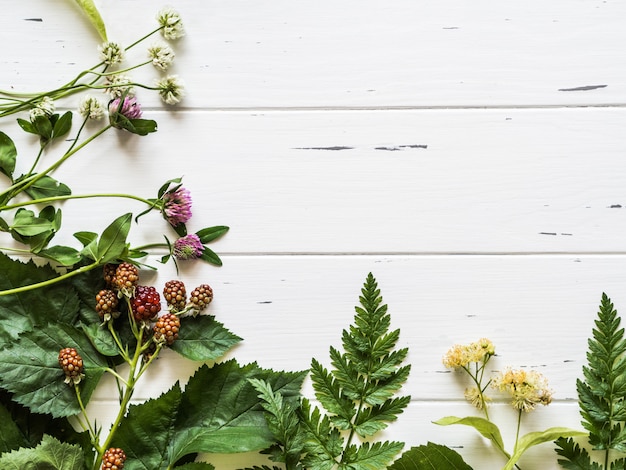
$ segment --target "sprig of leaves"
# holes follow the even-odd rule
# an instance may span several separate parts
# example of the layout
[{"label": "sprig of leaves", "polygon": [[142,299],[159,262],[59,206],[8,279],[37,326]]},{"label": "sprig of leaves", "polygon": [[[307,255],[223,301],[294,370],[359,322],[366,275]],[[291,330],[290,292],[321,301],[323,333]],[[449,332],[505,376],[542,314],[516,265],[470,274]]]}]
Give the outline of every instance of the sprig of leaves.
[{"label": "sprig of leaves", "polygon": [[[621,320],[609,297],[603,292],[595,327],[592,331],[592,338],[588,340],[587,365],[583,367],[584,380],[578,379],[576,383],[583,426],[588,432],[588,441],[594,450],[604,451],[604,466],[599,466],[592,462],[588,452],[570,439],[559,439],[557,453],[563,457],[559,462],[564,468],[597,469],[608,469],[612,459],[611,450],[626,453],[626,356],[626,340],[624,336],[624,329],[620,327]],[[625,460],[622,458],[613,462],[610,468],[623,468]]]},{"label": "sprig of leaves", "polygon": [[262,381],[252,382],[264,402],[267,421],[277,443],[266,451],[272,460],[285,463],[288,470],[305,468],[313,470],[347,469],[360,470],[385,468],[403,448],[400,442],[355,442],[356,438],[370,438],[397,418],[410,401],[410,396],[394,397],[408,377],[410,366],[402,364],[408,353],[408,348],[395,349],[400,330],[389,331],[391,321],[374,277],[370,272],[363,286],[353,325],[342,333],[343,352],[331,346],[330,353],[332,367],[330,371],[313,358],[310,372],[316,398],[326,412],[312,404],[310,400],[303,398],[298,408],[285,405],[280,393]]}]

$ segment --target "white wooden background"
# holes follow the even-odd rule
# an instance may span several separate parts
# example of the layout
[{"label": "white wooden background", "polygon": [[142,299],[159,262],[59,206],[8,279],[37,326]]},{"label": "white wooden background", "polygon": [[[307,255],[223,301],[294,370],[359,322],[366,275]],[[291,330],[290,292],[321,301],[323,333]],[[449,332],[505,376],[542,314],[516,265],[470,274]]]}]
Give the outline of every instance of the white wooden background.
[{"label": "white wooden background", "polygon": [[[626,309],[626,79],[626,2],[615,0],[472,0],[267,0],[171,0],[184,17],[187,36],[178,43],[174,70],[186,83],[187,97],[174,112],[164,109],[154,95],[139,93],[147,117],[160,122],[157,134],[142,138],[111,133],[56,174],[77,193],[91,191],[95,185],[115,191],[129,189],[150,198],[164,180],[182,175],[195,200],[191,230],[218,224],[231,225],[231,232],[212,247],[224,258],[223,268],[185,265],[181,276],[189,286],[208,281],[216,290],[212,313],[246,341],[228,356],[278,369],[307,369],[312,356],[327,362],[329,345],[339,346],[341,330],[351,323],[361,284],[370,270],[377,277],[394,326],[402,328],[401,345],[410,347],[411,378],[403,391],[413,397],[408,409],[384,436],[413,446],[431,441],[455,446],[476,470],[500,469],[504,461],[468,428],[439,428],[430,422],[445,415],[473,413],[461,396],[466,383],[442,367],[441,357],[452,344],[488,336],[497,346],[493,367],[535,367],[547,376],[555,393],[554,403],[525,417],[523,432],[561,425],[580,428],[575,389],[602,291],[607,293],[619,309]],[[57,86],[94,62],[98,39],[69,0],[2,1],[0,87],[28,90]],[[152,28],[160,4],[151,0],[97,0],[112,39],[127,44]],[[140,205],[107,201],[66,203],[63,241],[71,243],[71,232],[84,229],[98,230],[124,210],[140,211]],[[170,355],[137,393],[141,400],[192,374],[195,367]],[[551,443],[531,450],[521,462],[523,470],[559,469]],[[504,403],[494,404],[494,414],[512,448],[515,413]],[[137,245],[164,228],[157,215],[147,217],[131,237]],[[223,470],[260,462],[253,455],[206,457]],[[103,420],[113,412],[108,390],[95,396],[90,408]],[[33,143],[5,121],[0,128],[14,137],[21,150]],[[162,284],[174,275],[171,267],[144,281]],[[133,76],[150,82],[151,70]]]}]

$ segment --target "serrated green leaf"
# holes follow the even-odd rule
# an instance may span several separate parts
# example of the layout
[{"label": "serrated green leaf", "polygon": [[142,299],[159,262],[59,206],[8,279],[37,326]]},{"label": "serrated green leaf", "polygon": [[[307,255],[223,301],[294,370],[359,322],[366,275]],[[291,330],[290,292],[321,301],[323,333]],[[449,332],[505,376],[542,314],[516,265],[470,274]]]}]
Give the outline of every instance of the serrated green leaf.
[{"label": "serrated green leaf", "polygon": [[0,131],[0,172],[12,179],[16,164],[17,152],[15,145],[8,135]]},{"label": "serrated green leaf", "polygon": [[248,380],[255,378],[262,379],[271,384],[272,389],[282,394],[285,400],[297,400],[305,373],[277,372],[260,368],[255,364],[240,366],[233,360],[209,368],[206,364],[198,370],[185,387],[175,427],[176,431],[168,450],[170,461],[176,461],[185,455],[196,452],[223,453],[242,452],[266,448],[274,442],[265,420],[263,408],[257,392]]},{"label": "serrated green leaf", "polygon": [[341,429],[348,429],[356,413],[356,406],[354,402],[344,395],[340,386],[336,384],[333,377],[317,360],[313,359],[311,363],[311,377],[316,398],[320,401],[325,410],[340,417],[344,424],[340,425],[335,421]]},{"label": "serrated green leaf", "polygon": [[[168,445],[173,437],[175,430],[174,426],[182,396],[181,388],[177,383],[167,392],[155,399],[149,400],[139,405],[131,405],[125,418],[121,423],[112,442],[112,446],[123,448],[127,456],[128,470],[153,470],[170,468],[175,462],[167,453]],[[151,436],[147,440],[145,436]]]},{"label": "serrated green leaf", "polygon": [[[66,284],[56,284],[43,289],[37,289],[0,297],[0,349],[11,343],[22,333],[30,330],[36,325],[46,324],[53,314],[56,322],[72,324],[78,318],[80,302],[75,291]],[[0,252],[0,270],[3,274],[0,278],[0,290],[7,290],[41,282],[54,278],[59,275],[49,265],[37,266],[31,261],[24,263],[11,259]]]},{"label": "serrated green leaf", "polygon": [[103,41],[107,41],[107,36],[105,24],[93,0],[75,0],[78,5],[82,10],[89,20],[92,25],[96,30]]},{"label": "serrated green leaf", "polygon": [[504,445],[500,430],[494,423],[482,417],[470,416],[461,418],[453,416],[447,416],[432,423],[444,426],[459,424],[472,427],[484,437],[492,441],[494,445],[507,455],[510,459],[510,455],[504,450]]},{"label": "serrated green leaf", "polygon": [[13,420],[10,412],[0,402],[0,454],[23,447],[29,446],[29,442],[25,439],[16,423]]},{"label": "serrated green leaf", "polygon": [[175,351],[179,354],[189,359],[197,361],[210,361],[219,359],[231,348],[243,339],[233,334],[212,316],[206,315],[200,315],[195,317],[183,317],[181,320],[181,326],[178,339],[172,344],[171,349]]},{"label": "serrated green leaf", "polygon": [[114,220],[103,232],[98,242],[97,253],[97,258],[102,264],[110,262],[122,257],[127,248],[126,240],[129,232],[133,214],[127,213]]},{"label": "serrated green leaf", "polygon": [[79,446],[63,443],[51,436],[45,435],[41,443],[36,448],[24,448],[5,454],[0,457],[0,467],[4,470],[23,470],[27,469],[48,470],[84,470],[84,460],[82,450]]},{"label": "serrated green leaf", "polygon": [[386,428],[389,423],[397,420],[397,415],[401,414],[410,402],[410,396],[405,396],[387,400],[379,405],[371,407],[366,407],[355,422],[355,431],[362,437],[368,437]]},{"label": "serrated green leaf", "polygon": [[586,435],[587,433],[564,427],[553,427],[543,431],[537,432],[531,432],[526,434],[519,439],[515,451],[503,469],[504,470],[512,470],[523,454],[527,450],[531,447],[547,442],[551,442],[561,438],[573,437]]},{"label": "serrated green leaf", "polygon": [[428,442],[427,444],[412,448],[406,452],[387,469],[391,470],[473,470],[462,458],[457,452],[445,446]]},{"label": "serrated green leaf", "polygon": [[196,232],[196,234],[200,239],[201,243],[205,244],[213,241],[219,238],[228,232],[229,227],[225,226],[215,226],[213,227],[208,227],[203,229]]},{"label": "serrated green leaf", "polygon": [[387,467],[395,457],[403,449],[403,443],[399,442],[373,442],[375,443],[364,442],[360,446],[352,445],[348,446],[345,451],[342,460],[344,469],[355,468],[365,470],[378,470]]},{"label": "serrated green leaf", "polygon": [[86,404],[108,366],[105,359],[97,352],[80,328],[68,324],[51,323],[34,330],[25,332],[8,347],[0,351],[0,386],[14,394],[13,399],[37,413],[48,413],[55,417],[65,417],[78,414],[80,410],[73,386],[68,386],[64,381],[64,374],[58,363],[58,355],[60,350],[66,347],[75,347],[84,361],[85,377],[80,385],[82,401]]},{"label": "serrated green leaf", "polygon": [[38,180],[24,191],[33,199],[39,199],[51,197],[67,196],[71,194],[71,189],[66,185],[47,175],[45,175]]}]

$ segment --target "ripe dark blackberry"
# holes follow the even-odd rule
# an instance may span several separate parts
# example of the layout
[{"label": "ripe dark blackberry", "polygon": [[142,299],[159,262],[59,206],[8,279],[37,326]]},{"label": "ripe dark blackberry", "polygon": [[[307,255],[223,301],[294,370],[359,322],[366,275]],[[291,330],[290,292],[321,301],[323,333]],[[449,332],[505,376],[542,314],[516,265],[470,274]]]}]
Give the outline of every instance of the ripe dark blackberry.
[{"label": "ripe dark blackberry", "polygon": [[124,467],[124,463],[126,459],[126,456],[124,452],[121,448],[110,448],[105,451],[103,457],[101,470],[122,470]]},{"label": "ripe dark blackberry", "polygon": [[134,295],[130,300],[133,315],[136,321],[145,321],[155,318],[161,309],[160,295],[153,286],[137,286]]},{"label": "ripe dark blackberry", "polygon": [[211,287],[206,284],[202,284],[193,290],[190,295],[190,302],[196,310],[197,314],[198,313],[203,310],[210,304],[213,299],[213,292]]},{"label": "ripe dark blackberry", "polygon": [[186,290],[185,286],[183,282],[179,280],[172,280],[165,283],[165,286],[163,292],[164,297],[169,307],[174,311],[179,311],[185,308],[186,302]]},{"label": "ripe dark blackberry", "polygon": [[115,275],[118,264],[104,264],[103,271],[103,277],[107,287],[112,288],[116,287],[115,284]]},{"label": "ripe dark blackberry", "polygon": [[96,305],[95,307],[101,319],[105,321],[109,321],[113,317],[117,317],[118,296],[111,290],[105,289],[98,292],[96,296]]},{"label": "ripe dark blackberry", "polygon": [[117,266],[114,281],[115,287],[121,291],[126,295],[131,296],[133,290],[137,284],[138,278],[138,268],[130,263],[124,262]]},{"label": "ripe dark blackberry", "polygon": [[154,326],[154,333],[153,337],[155,342],[163,342],[170,346],[178,337],[181,322],[179,317],[176,315],[171,313],[167,313],[158,318]]},{"label": "ripe dark blackberry", "polygon": [[72,385],[80,382],[84,376],[83,371],[83,361],[81,357],[78,353],[75,348],[68,348],[61,349],[58,356],[58,362],[65,374],[65,383]]}]

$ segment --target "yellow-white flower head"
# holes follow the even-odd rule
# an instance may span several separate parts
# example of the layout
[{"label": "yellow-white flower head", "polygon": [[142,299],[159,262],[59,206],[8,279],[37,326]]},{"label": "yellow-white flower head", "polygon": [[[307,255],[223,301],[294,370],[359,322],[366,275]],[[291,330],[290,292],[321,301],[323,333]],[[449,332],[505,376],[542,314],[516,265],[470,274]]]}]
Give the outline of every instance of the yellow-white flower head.
[{"label": "yellow-white flower head", "polygon": [[152,62],[153,67],[154,66],[161,71],[165,71],[171,64],[174,59],[175,54],[172,48],[167,45],[163,43],[157,43],[148,48],[148,56]]},{"label": "yellow-white flower head", "polygon": [[41,100],[36,103],[34,108],[31,109],[29,113],[31,121],[35,119],[39,116],[51,116],[54,112],[56,108],[55,101],[54,103],[53,99],[47,96],[43,96]]},{"label": "yellow-white flower head", "polygon": [[185,33],[182,21],[179,13],[171,7],[164,7],[157,15],[157,21],[162,28],[161,33],[165,39],[172,40],[182,37]]},{"label": "yellow-white flower head", "polygon": [[108,65],[116,64],[122,62],[124,55],[124,49],[117,43],[109,41],[102,44],[98,47],[100,53],[100,57],[103,62]]},{"label": "yellow-white flower head", "polygon": [[133,81],[129,76],[122,74],[118,74],[114,75],[110,75],[106,77],[106,84],[105,93],[108,93],[111,97],[113,99],[119,98],[123,96],[131,96],[131,97],[135,95],[135,90],[132,85]]},{"label": "yellow-white flower head", "polygon": [[488,359],[495,354],[495,347],[491,341],[487,338],[483,338],[467,345],[455,345],[449,350],[447,352],[443,359],[443,364],[448,368],[455,368],[466,367],[471,363],[485,362]]},{"label": "yellow-white flower head", "polygon": [[184,95],[184,87],[177,75],[170,75],[156,81],[156,86],[162,100],[169,105],[174,105],[180,102],[180,101]]},{"label": "yellow-white flower head", "polygon": [[493,387],[510,394],[512,398],[511,404],[515,409],[527,412],[534,410],[536,406],[540,404],[545,406],[551,403],[553,391],[549,389],[547,379],[540,373],[534,370],[529,370],[519,369],[515,370],[507,368],[498,375],[492,382]]},{"label": "yellow-white flower head", "polygon": [[84,118],[88,118],[94,120],[99,120],[104,116],[105,112],[102,102],[93,96],[88,95],[83,97],[79,105],[79,112]]}]

